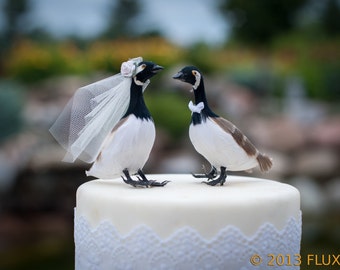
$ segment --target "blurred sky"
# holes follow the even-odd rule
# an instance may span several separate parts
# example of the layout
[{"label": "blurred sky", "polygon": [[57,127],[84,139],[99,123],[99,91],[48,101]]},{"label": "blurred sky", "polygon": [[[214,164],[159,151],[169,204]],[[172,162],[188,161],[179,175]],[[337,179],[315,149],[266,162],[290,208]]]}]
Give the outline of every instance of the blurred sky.
[{"label": "blurred sky", "polygon": [[[212,45],[223,43],[228,35],[229,29],[226,22],[216,10],[219,1],[213,0],[140,0],[142,4],[142,12],[136,25],[140,32],[145,32],[149,30],[159,29],[167,38],[176,43],[182,45],[189,45],[195,42],[202,41]],[[55,37],[61,37],[75,33],[81,37],[93,37],[105,28],[105,23],[108,19],[108,7],[116,1],[108,0],[30,0],[32,11],[28,17],[22,23],[30,29],[37,27],[42,27],[51,32]],[[0,14],[0,29],[3,25],[2,14]],[[4,0],[0,0],[0,5],[3,6]]]}]

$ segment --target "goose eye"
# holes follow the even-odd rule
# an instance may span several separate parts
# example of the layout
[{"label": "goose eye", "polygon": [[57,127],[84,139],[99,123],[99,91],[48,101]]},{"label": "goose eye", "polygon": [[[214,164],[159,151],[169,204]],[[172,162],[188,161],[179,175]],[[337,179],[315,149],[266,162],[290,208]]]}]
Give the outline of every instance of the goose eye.
[{"label": "goose eye", "polygon": [[195,77],[197,75],[197,71],[193,70],[192,73]]},{"label": "goose eye", "polygon": [[143,69],[147,68],[146,67],[146,64],[144,64],[140,67]]}]

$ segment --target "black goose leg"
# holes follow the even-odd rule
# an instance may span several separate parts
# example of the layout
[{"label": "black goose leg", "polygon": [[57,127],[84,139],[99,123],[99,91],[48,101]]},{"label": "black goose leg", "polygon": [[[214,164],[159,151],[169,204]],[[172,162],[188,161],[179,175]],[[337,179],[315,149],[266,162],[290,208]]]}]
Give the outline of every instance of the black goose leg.
[{"label": "black goose leg", "polygon": [[208,178],[208,180],[215,178],[217,175],[217,171],[215,167],[213,165],[209,173],[199,174],[193,174],[192,172],[193,177],[198,178]]},{"label": "black goose leg", "polygon": [[213,186],[214,186],[218,184],[222,185],[221,186],[225,183],[227,176],[227,172],[226,167],[221,167],[221,172],[220,176],[216,179],[211,181],[204,182],[202,182],[207,184]]},{"label": "black goose leg", "polygon": [[158,182],[153,180],[148,180],[140,168],[138,171],[138,175],[141,177],[137,177],[138,179],[138,181],[132,179],[127,169],[124,169],[123,172],[125,176],[125,179],[123,176],[122,178],[125,183],[133,186],[134,187],[145,187],[162,186],[166,185],[169,181]]},{"label": "black goose leg", "polygon": [[140,181],[139,182],[143,183],[147,183],[147,186],[165,186],[169,181],[158,182],[154,180],[148,180],[145,175],[141,169],[138,170],[138,175],[142,178],[139,178]]},{"label": "black goose leg", "polygon": [[132,185],[134,187],[140,186],[139,185],[140,181],[136,181],[132,179],[127,169],[124,169],[123,172],[126,178],[125,178],[122,176],[123,181],[127,184]]}]

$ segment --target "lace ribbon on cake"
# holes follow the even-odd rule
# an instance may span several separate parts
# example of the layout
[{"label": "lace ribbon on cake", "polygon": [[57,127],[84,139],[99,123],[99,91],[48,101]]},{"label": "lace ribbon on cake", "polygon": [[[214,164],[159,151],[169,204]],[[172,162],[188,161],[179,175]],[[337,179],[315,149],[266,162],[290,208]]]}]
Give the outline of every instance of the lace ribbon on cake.
[{"label": "lace ribbon on cake", "polygon": [[[237,227],[229,226],[222,229],[211,239],[205,239],[194,229],[190,227],[184,227],[172,233],[169,237],[162,239],[149,226],[143,225],[136,228],[127,235],[121,235],[110,222],[105,221],[93,229],[84,217],[75,217],[75,260],[76,270],[109,270],[118,269],[131,270],[150,269],[155,270],[164,269],[188,270],[193,269],[197,270],[202,269],[244,270],[265,269],[277,269],[284,270],[299,269],[299,266],[287,265],[269,267],[267,264],[269,260],[268,254],[277,254],[290,255],[293,259],[295,254],[299,254],[300,250],[301,232],[302,223],[300,214],[300,219],[290,218],[282,230],[278,230],[274,225],[267,223],[262,225],[253,236],[247,238]],[[263,259],[262,264],[255,266],[250,262],[251,258],[255,253]]]}]

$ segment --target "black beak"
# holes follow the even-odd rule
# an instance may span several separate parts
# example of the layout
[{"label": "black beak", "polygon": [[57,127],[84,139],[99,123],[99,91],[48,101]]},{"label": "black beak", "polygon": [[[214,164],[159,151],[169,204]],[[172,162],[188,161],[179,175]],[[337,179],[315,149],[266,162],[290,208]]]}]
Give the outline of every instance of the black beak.
[{"label": "black beak", "polygon": [[157,73],[164,69],[163,67],[158,65],[154,65],[152,69],[153,74],[154,73]]},{"label": "black beak", "polygon": [[181,71],[179,72],[172,77],[174,79],[183,80],[183,74]]}]

